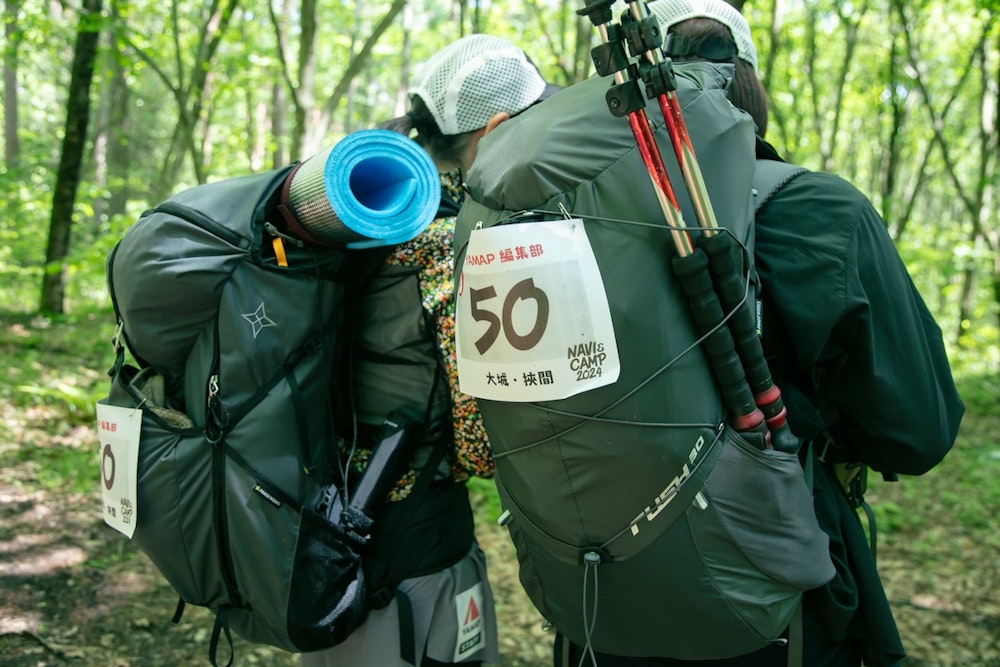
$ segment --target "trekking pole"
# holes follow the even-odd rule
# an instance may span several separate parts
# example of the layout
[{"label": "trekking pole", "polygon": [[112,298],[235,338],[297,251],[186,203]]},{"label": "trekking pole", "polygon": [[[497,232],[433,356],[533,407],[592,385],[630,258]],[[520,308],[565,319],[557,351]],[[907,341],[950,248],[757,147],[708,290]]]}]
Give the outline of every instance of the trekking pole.
[{"label": "trekking pole", "polygon": [[[602,38],[602,44],[591,50],[596,70],[602,77],[612,73],[615,83],[605,94],[609,109],[614,116],[627,116],[639,151],[652,183],[665,220],[672,233],[677,255],[673,260],[673,269],[688,297],[695,321],[703,337],[713,372],[721,388],[730,423],[737,431],[745,433],[755,432],[763,436],[762,448],[767,446],[769,436],[763,413],[755,404],[730,332],[724,324],[724,316],[720,302],[713,289],[706,255],[693,245],[645,112],[645,100],[639,88],[635,65],[631,64],[625,50],[623,27],[612,23],[611,5],[617,0],[587,0],[587,6],[576,13],[589,18]],[[634,75],[626,79],[626,73]]]},{"label": "trekking pole", "polygon": [[378,505],[383,502],[392,485],[403,475],[409,463],[414,445],[412,434],[412,421],[401,413],[393,412],[385,419],[378,439],[372,447],[365,468],[351,494],[347,494],[347,482],[345,478],[344,489],[331,502],[326,515],[329,520],[356,535],[363,541],[370,535]]},{"label": "trekking pole", "polygon": [[602,76],[612,75],[615,83],[607,92],[606,99],[609,109],[613,115],[627,118],[643,162],[651,179],[658,202],[669,227],[679,254],[684,257],[693,253],[693,246],[658,148],[653,138],[651,128],[645,112],[645,102],[635,77],[628,80],[624,74],[635,67],[630,63],[624,47],[621,26],[611,23],[612,17],[611,6],[617,0],[587,0],[587,6],[576,13],[588,16],[602,38],[602,44],[592,49],[592,57],[598,74]]},{"label": "trekking pole", "polygon": [[676,93],[676,84],[671,61],[663,58],[660,50],[663,40],[656,17],[650,14],[643,0],[634,0],[629,3],[629,13],[623,17],[625,33],[632,55],[646,60],[638,69],[645,85],[647,96],[656,97],[681,171],[702,231],[697,243],[707,256],[716,292],[725,311],[731,314],[729,326],[756,404],[764,414],[773,447],[781,451],[796,452],[801,444],[787,425],[787,413],[781,394],[770,373],[759,336],[752,302],[747,299],[746,285],[740,265],[743,256],[742,249],[733,236],[721,230],[714,212],[701,169],[691,141]]}]

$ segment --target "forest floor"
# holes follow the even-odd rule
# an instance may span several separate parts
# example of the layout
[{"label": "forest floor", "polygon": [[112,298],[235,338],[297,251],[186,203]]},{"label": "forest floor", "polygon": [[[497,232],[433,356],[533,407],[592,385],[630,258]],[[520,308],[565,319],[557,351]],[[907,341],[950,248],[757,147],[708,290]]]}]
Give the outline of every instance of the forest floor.
[{"label": "forest floor", "polygon": [[[85,403],[103,380],[104,359],[96,364],[81,358],[75,338],[95,333],[78,329],[60,331],[26,318],[0,316],[0,352],[5,360],[5,384],[0,386],[0,417],[4,435],[0,440],[0,667],[171,667],[206,664],[213,617],[206,610],[189,605],[179,624],[170,623],[178,599],[147,558],[102,521],[96,479],[96,433]],[[908,652],[907,667],[1000,667],[1000,533],[997,522],[1000,502],[1000,406],[996,401],[995,379],[989,379],[984,400],[974,400],[953,453],[929,475],[892,484],[874,481],[869,496],[879,515],[879,564]],[[552,638],[519,586],[513,549],[504,531],[496,525],[490,485],[481,485],[475,493],[479,539],[488,556],[501,630],[501,664],[505,667],[548,667]],[[296,655],[249,643],[236,638],[234,665],[298,666]]]}]

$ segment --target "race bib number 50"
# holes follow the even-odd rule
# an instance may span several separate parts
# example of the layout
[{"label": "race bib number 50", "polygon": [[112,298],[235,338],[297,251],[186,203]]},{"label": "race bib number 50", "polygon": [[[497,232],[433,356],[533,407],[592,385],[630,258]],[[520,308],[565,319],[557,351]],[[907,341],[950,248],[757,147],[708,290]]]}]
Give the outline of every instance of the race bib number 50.
[{"label": "race bib number 50", "polygon": [[456,333],[460,389],[464,392],[481,398],[519,402],[557,400],[616,382],[620,371],[618,351],[605,290],[582,219],[504,225],[472,231],[459,281],[456,308]]}]

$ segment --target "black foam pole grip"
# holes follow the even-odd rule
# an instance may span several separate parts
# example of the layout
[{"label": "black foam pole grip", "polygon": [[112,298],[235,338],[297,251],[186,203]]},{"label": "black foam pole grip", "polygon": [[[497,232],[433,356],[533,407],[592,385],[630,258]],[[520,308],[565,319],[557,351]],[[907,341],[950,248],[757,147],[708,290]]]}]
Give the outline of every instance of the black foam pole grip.
[{"label": "black foam pole grip", "polygon": [[726,233],[720,232],[711,236],[699,238],[698,245],[706,254],[715,290],[725,311],[730,314],[729,326],[749,386],[757,406],[762,410],[770,433],[772,446],[781,451],[793,452],[798,450],[800,442],[787,425],[787,415],[779,389],[774,383],[765,357],[757,329],[752,301],[747,300],[742,268],[742,249],[733,237]]},{"label": "black foam pole grip", "polygon": [[755,432],[767,435],[767,430],[763,413],[756,407],[729,329],[723,325],[723,313],[718,298],[713,289],[706,256],[703,252],[697,250],[686,257],[674,257],[673,269],[688,297],[694,320],[705,340],[705,347],[714,374],[720,386],[732,426],[742,432]]}]

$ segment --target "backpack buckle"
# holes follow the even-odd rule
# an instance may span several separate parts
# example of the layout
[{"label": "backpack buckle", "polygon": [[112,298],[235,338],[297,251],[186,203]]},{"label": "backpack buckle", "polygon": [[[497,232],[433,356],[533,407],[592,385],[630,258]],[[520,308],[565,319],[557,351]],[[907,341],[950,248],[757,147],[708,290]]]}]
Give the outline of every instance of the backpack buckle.
[{"label": "backpack buckle", "polygon": [[369,598],[372,608],[377,610],[385,608],[395,597],[395,588],[383,587],[370,595]]},{"label": "backpack buckle", "polygon": [[828,456],[832,448],[836,448],[837,444],[835,440],[829,432],[823,431],[820,435],[822,442],[818,443],[815,443],[821,445],[817,451],[816,458],[823,463],[829,463]]},{"label": "backpack buckle", "polygon": [[124,320],[119,320],[111,340],[114,352],[124,349],[123,337],[124,333]]}]

